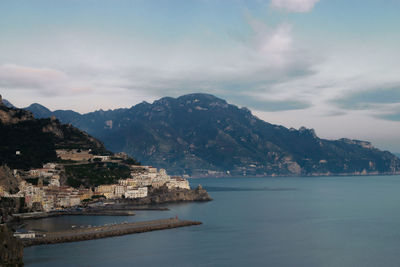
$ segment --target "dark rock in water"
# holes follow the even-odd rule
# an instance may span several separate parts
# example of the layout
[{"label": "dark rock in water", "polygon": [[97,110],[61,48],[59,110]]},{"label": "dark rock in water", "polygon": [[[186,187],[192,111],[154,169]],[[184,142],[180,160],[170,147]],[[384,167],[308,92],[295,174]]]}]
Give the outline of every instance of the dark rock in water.
[{"label": "dark rock in water", "polygon": [[257,118],[246,108],[240,108],[212,95],[204,94],[191,94],[176,98],[166,97],[151,103],[141,103],[128,109],[102,110],[81,115],[70,111],[57,111],[48,113],[43,106],[35,116],[55,116],[65,123],[70,123],[102,140],[109,149],[115,152],[124,151],[144,164],[164,168],[171,174],[198,176],[246,176],[323,175],[340,175],[391,174],[400,173],[400,159],[387,151],[381,151],[373,147],[369,142],[345,139],[327,140],[318,138],[314,130],[302,127],[298,130],[268,123]]},{"label": "dark rock in water", "polygon": [[13,232],[5,225],[0,225],[0,266],[23,266],[23,244],[13,236]]}]

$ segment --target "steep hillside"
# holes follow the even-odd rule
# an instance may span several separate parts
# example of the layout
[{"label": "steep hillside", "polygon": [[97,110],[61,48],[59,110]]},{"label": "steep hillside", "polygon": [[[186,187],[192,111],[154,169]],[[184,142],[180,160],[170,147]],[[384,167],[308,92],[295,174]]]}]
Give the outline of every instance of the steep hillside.
[{"label": "steep hillside", "polygon": [[369,142],[344,139],[331,141],[318,138],[312,129],[301,128],[297,130],[265,122],[252,115],[248,109],[229,104],[224,100],[205,94],[192,94],[174,98],[166,97],[156,101],[151,104],[144,102],[129,109],[121,109],[106,111],[98,111],[81,115],[70,111],[59,111],[48,113],[47,116],[54,115],[66,123],[70,123],[100,139],[114,152],[123,151],[133,156],[143,163],[167,169],[170,173],[195,175],[307,175],[397,173],[400,171],[400,159],[388,152],[381,151],[373,147]]},{"label": "steep hillside", "polygon": [[6,164],[11,168],[17,168],[26,169],[30,167],[41,167],[43,163],[49,162],[58,160],[55,150],[61,148],[69,148],[92,149],[94,153],[103,153],[106,151],[104,145],[99,141],[71,125],[67,125],[61,124],[56,118],[40,119],[35,119],[31,112],[20,109],[10,108],[0,102],[0,165]]},{"label": "steep hillside", "polygon": [[19,191],[19,187],[20,178],[16,177],[13,175],[11,170],[6,166],[2,165],[1,167],[0,165],[0,185],[5,191],[10,193],[13,194],[17,193]]}]

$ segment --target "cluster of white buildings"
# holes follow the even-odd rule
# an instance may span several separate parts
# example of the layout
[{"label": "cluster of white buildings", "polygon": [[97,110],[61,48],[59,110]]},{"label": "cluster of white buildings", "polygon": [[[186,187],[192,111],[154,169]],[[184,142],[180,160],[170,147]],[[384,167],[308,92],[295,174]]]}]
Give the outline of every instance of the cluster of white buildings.
[{"label": "cluster of white buildings", "polygon": [[71,207],[80,205],[83,199],[91,198],[93,192],[89,189],[75,189],[71,187],[65,186],[50,185],[46,186],[40,185],[33,185],[23,180],[19,184],[19,192],[15,194],[10,194],[0,187],[0,197],[24,197],[27,207],[32,208],[37,203],[42,207],[44,211],[48,211]]},{"label": "cluster of white buildings", "polygon": [[[43,168],[39,169],[32,169],[27,172],[28,176],[32,178],[40,178],[45,179],[50,181],[50,185],[58,186],[59,188],[60,184],[60,177],[61,171],[56,163],[48,163],[43,165]],[[17,170],[14,175],[19,175]]]},{"label": "cluster of white buildings", "polygon": [[[24,197],[27,207],[33,208],[36,202],[44,211],[48,211],[77,206],[80,205],[83,199],[91,198],[93,194],[92,190],[88,189],[77,189],[67,186],[60,186],[60,180],[61,170],[57,164],[53,163],[48,163],[39,169],[32,169],[28,171],[24,171],[14,170],[14,174],[20,181],[18,186],[19,192],[15,194],[10,194],[4,190],[4,188],[0,187],[0,196],[5,197]],[[38,179],[38,185],[33,185],[20,177],[34,179]],[[44,180],[49,182],[47,186],[42,185]]]},{"label": "cluster of white buildings", "polygon": [[175,176],[171,177],[166,173],[165,169],[160,169],[158,172],[156,168],[149,166],[131,166],[131,178],[125,180],[132,183],[136,183],[139,186],[151,186],[155,188],[158,188],[162,186],[166,186],[170,189],[190,189],[189,182],[181,177],[177,177]]},{"label": "cluster of white buildings", "polygon": [[108,199],[131,198],[142,198],[147,196],[148,194],[148,187],[144,186],[144,187],[129,186],[118,184],[113,184],[111,185],[101,185],[97,187],[96,186],[95,192],[96,194],[105,196]]},{"label": "cluster of white buildings", "polygon": [[88,194],[87,189],[83,191],[66,186],[56,186],[52,185],[46,186],[36,186],[28,184],[20,188],[23,193],[25,197],[25,202],[28,207],[32,207],[36,203],[40,203],[44,211],[48,211],[71,207],[78,206],[80,205],[82,200],[89,197],[94,194]]},{"label": "cluster of white buildings", "polygon": [[187,180],[180,177],[170,177],[163,168],[159,170],[150,166],[139,166],[131,165],[131,177],[126,179],[120,179],[117,184],[105,185],[101,185],[95,188],[95,194],[105,195],[104,196],[109,199],[128,198],[142,198],[148,196],[148,187],[158,188],[164,186],[165,186],[169,189],[190,189],[189,183]]},{"label": "cluster of white buildings", "polygon": [[[190,189],[189,182],[181,177],[170,177],[163,168],[159,170],[150,166],[142,166],[130,165],[130,176],[125,179],[120,179],[117,184],[103,185],[94,188],[94,192],[90,189],[81,188],[77,189],[67,186],[60,186],[60,178],[63,167],[55,163],[47,163],[40,169],[34,169],[27,171],[14,170],[14,175],[18,178],[38,179],[38,185],[33,185],[24,179],[20,179],[19,188],[20,191],[16,194],[10,194],[3,189],[0,185],[0,196],[7,197],[24,197],[26,205],[31,208],[37,205],[41,206],[44,211],[48,211],[72,207],[79,206],[83,200],[90,199],[95,195],[104,196],[108,199],[131,198],[131,199],[148,197],[148,187],[158,188],[164,186],[170,189]],[[64,159],[75,160],[84,160],[95,158],[88,151],[62,150],[56,153]],[[45,180],[47,185],[42,185]],[[105,157],[99,160],[107,160]]]}]

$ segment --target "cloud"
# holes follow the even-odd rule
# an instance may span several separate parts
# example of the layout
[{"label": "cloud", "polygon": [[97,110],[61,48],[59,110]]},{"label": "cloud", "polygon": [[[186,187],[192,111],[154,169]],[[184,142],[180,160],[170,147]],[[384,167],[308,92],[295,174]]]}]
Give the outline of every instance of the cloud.
[{"label": "cloud", "polygon": [[253,37],[254,41],[254,48],[256,49],[257,55],[261,57],[264,61],[271,65],[275,67],[280,67],[291,64],[292,59],[290,56],[294,49],[293,47],[292,28],[290,24],[284,23],[279,25],[275,28],[271,29],[265,25],[255,19],[249,19],[249,23],[254,31],[255,36]]},{"label": "cloud", "polygon": [[[90,94],[94,97],[115,98],[120,95],[125,105],[132,105],[139,101],[155,99],[164,96],[177,96],[191,92],[200,92],[231,96],[241,99],[244,91],[247,95],[268,94],[268,97],[250,98],[245,102],[236,102],[251,108],[259,108],[273,110],[281,110],[307,107],[305,99],[290,96],[277,86],[281,83],[295,80],[313,75],[316,61],[315,53],[301,47],[294,35],[292,25],[288,23],[269,25],[262,20],[247,15],[243,21],[246,28],[239,37],[212,31],[196,33],[196,39],[192,36],[177,40],[156,42],[147,36],[135,35],[111,35],[104,36],[82,32],[64,33],[31,42],[30,49],[35,50],[29,57],[14,52],[16,59],[8,61],[19,63],[14,65],[8,64],[0,65],[0,86],[10,90],[17,89],[31,90],[32,94],[67,96]],[[48,51],[53,51],[57,46],[57,53],[49,54]],[[281,100],[283,105],[273,106]],[[88,103],[85,108],[95,103]],[[42,47],[36,51],[34,47]],[[44,65],[49,67],[37,68]]]},{"label": "cloud", "polygon": [[272,99],[264,99],[256,98],[251,96],[243,95],[239,95],[231,96],[227,95],[222,97],[241,106],[250,107],[253,109],[260,111],[265,111],[272,112],[292,110],[297,110],[310,108],[313,105],[310,103],[305,101],[289,99],[284,100]]},{"label": "cloud", "polygon": [[331,102],[339,107],[344,109],[353,110],[366,110],[374,108],[379,108],[385,105],[390,104],[400,103],[400,85],[393,86],[385,86],[373,88],[374,89],[360,90],[356,91],[335,99]]},{"label": "cloud", "polygon": [[[278,99],[282,91],[278,88],[274,90],[276,84],[309,76],[314,74],[313,67],[317,60],[308,51],[297,48],[290,23],[282,23],[272,28],[257,19],[247,16],[246,21],[252,30],[251,35],[239,40],[230,40],[231,45],[220,50],[210,50],[205,45],[199,46],[191,42],[179,44],[173,47],[166,46],[153,48],[157,51],[165,51],[165,53],[158,53],[156,58],[147,58],[146,62],[152,62],[151,67],[139,62],[116,73],[110,86],[127,89],[127,90],[157,97],[168,95],[177,96],[191,92],[207,92],[237,100],[233,103],[244,105],[248,107],[271,111],[300,109],[309,107],[309,101],[298,99],[285,95]],[[248,95],[268,93],[269,98],[261,98],[249,97],[243,102],[243,92]],[[220,43],[219,37],[211,36],[210,43]],[[134,52],[140,54],[140,45],[136,44],[138,50]]]},{"label": "cloud", "polygon": [[64,72],[55,69],[47,68],[39,68],[27,66],[23,66],[12,64],[4,64],[0,66],[0,86],[10,90],[29,90],[36,91],[41,94],[48,95],[73,94],[77,94],[94,90],[86,82],[80,81],[82,83],[86,83],[86,85],[82,85],[78,82],[72,81],[72,78]]},{"label": "cloud", "polygon": [[320,116],[325,117],[331,117],[342,116],[347,115],[347,113],[343,111],[339,111],[333,110],[334,111],[329,111],[320,115]]},{"label": "cloud", "polygon": [[282,9],[288,12],[297,13],[302,13],[311,11],[316,3],[320,1],[318,0],[271,0],[271,6],[278,9]]},{"label": "cloud", "polygon": [[363,111],[368,112],[369,116],[376,118],[385,120],[390,121],[400,121],[400,84],[380,86],[364,90],[358,90],[347,94],[341,97],[332,100],[331,102],[338,107],[347,110]]},{"label": "cloud", "polygon": [[0,86],[5,87],[9,89],[31,89],[38,90],[42,89],[49,93],[55,89],[61,86],[65,83],[67,79],[67,75],[63,72],[52,69],[46,68],[36,68],[11,64],[4,64],[0,66]]},{"label": "cloud", "polygon": [[400,109],[399,109],[396,111],[391,113],[385,114],[381,114],[376,116],[376,117],[387,120],[392,121],[400,121]]}]

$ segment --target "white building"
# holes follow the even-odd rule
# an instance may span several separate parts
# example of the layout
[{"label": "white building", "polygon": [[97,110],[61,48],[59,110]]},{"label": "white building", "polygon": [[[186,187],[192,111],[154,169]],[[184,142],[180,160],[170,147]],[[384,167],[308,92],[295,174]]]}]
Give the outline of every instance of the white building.
[{"label": "white building", "polygon": [[126,191],[125,193],[125,197],[128,198],[142,198],[147,196],[148,192],[148,188],[146,187],[142,187],[136,188],[130,187],[128,186]]},{"label": "white building", "polygon": [[50,185],[49,183],[50,186],[60,187],[60,180],[54,177],[52,177],[50,181]]},{"label": "white building", "polygon": [[100,159],[102,161],[106,161],[110,160],[110,156],[100,155],[96,155],[92,158],[96,159]]},{"label": "white building", "polygon": [[124,194],[126,190],[126,186],[120,185],[116,185],[115,187],[114,196],[117,198],[121,198]]},{"label": "white building", "polygon": [[56,163],[47,163],[43,165],[43,168],[46,169],[55,169],[57,165]]},{"label": "white building", "polygon": [[190,186],[188,180],[178,177],[174,178],[173,178],[168,182],[166,184],[169,190],[170,189],[176,188],[185,189],[190,189]]},{"label": "white building", "polygon": [[35,238],[36,235],[35,232],[31,231],[26,231],[28,232],[16,232],[14,233],[14,237],[20,238],[22,239]]}]

